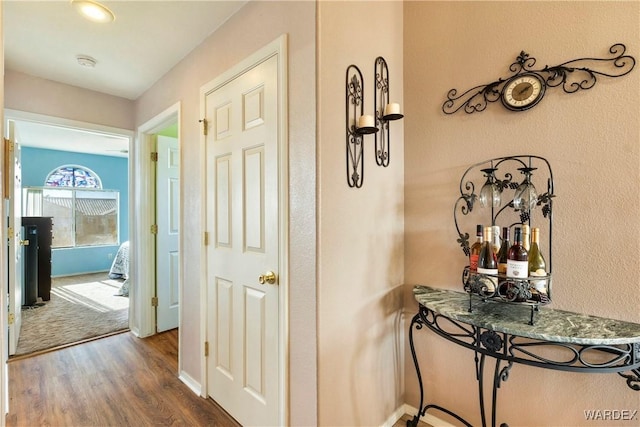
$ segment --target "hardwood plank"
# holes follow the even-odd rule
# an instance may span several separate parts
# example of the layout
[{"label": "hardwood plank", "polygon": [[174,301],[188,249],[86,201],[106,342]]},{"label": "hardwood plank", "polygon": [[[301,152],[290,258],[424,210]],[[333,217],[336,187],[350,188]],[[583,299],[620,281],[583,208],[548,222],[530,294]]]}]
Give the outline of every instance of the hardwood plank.
[{"label": "hardwood plank", "polygon": [[172,330],[142,340],[128,332],[51,352],[9,362],[9,413],[6,419],[6,426],[92,426],[157,425],[240,426],[237,422],[213,401],[196,396],[177,376],[178,330]]}]

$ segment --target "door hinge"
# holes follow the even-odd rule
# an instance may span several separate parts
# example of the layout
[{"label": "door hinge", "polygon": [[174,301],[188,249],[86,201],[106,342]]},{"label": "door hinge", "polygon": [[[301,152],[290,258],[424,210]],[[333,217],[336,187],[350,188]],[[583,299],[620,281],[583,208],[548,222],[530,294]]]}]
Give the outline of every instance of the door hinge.
[{"label": "door hinge", "polygon": [[158,225],[156,224],[152,224],[150,228],[150,232],[153,234],[157,234],[158,232]]},{"label": "door hinge", "polygon": [[9,139],[5,138],[4,139],[5,143],[9,152],[13,152],[15,148],[15,145],[13,141]]},{"label": "door hinge", "polygon": [[158,297],[152,297],[151,302],[152,307],[158,307]]},{"label": "door hinge", "polygon": [[158,161],[158,152],[151,152],[150,155],[151,161],[156,162]]},{"label": "door hinge", "polygon": [[8,227],[8,232],[7,230],[8,236],[9,238],[13,237],[14,233],[14,231],[13,227]]},{"label": "door hinge", "polygon": [[206,137],[208,134],[208,122],[206,118],[199,120],[199,122],[203,123],[203,133]]},{"label": "door hinge", "polygon": [[204,353],[205,357],[208,357],[209,355],[209,344],[210,343],[206,342],[204,344]]},{"label": "door hinge", "polygon": [[207,246],[208,246],[209,242],[209,234],[208,232],[204,232],[204,245]]},{"label": "door hinge", "polygon": [[9,313],[8,316],[8,324],[11,325],[15,323],[15,314],[13,313]]}]

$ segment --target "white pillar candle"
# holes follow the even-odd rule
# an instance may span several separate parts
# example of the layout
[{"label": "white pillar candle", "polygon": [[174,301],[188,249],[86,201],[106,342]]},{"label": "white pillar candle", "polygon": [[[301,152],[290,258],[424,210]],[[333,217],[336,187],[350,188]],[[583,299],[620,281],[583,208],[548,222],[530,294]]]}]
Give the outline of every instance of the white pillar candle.
[{"label": "white pillar candle", "polygon": [[399,103],[390,103],[385,106],[384,112],[384,116],[390,115],[393,114],[400,114],[400,107]]},{"label": "white pillar candle", "polygon": [[358,128],[373,127],[374,127],[374,117],[371,115],[363,115],[359,117],[358,124]]}]

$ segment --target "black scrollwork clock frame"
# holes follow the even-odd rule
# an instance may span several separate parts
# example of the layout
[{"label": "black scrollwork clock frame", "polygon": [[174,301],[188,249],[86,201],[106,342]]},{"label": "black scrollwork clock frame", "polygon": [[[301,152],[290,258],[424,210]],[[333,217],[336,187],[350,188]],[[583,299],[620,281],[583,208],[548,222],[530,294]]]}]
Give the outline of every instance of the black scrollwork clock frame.
[{"label": "black scrollwork clock frame", "polygon": [[[513,75],[482,85],[476,86],[460,94],[457,89],[453,88],[447,94],[447,100],[442,104],[442,109],[445,114],[453,114],[461,110],[468,114],[484,111],[488,104],[501,100],[504,106],[512,111],[523,111],[533,107],[540,101],[546,89],[560,87],[568,94],[590,89],[595,86],[598,76],[617,78],[628,74],[633,70],[636,60],[631,56],[626,54],[626,46],[620,42],[609,47],[610,57],[598,58],[592,58],[588,57],[575,59],[553,66],[546,66],[541,69],[535,69],[536,59],[523,51],[518,56],[516,60],[509,68]],[[529,102],[521,108],[509,108],[509,103],[505,101],[505,88],[518,77],[527,75],[539,79],[542,85],[542,90],[534,102]]]}]

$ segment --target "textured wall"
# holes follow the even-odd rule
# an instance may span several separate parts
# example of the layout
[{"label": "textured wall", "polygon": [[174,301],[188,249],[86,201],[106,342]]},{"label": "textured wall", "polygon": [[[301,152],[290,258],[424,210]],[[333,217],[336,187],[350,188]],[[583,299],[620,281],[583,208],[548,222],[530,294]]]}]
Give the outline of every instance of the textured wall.
[{"label": "textured wall", "polygon": [[388,63],[391,102],[403,102],[402,2],[337,2],[321,1],[319,5],[319,33],[318,46],[319,68],[319,175],[318,345],[319,424],[326,426],[367,426],[382,425],[403,403],[403,380],[402,349],[404,332],[402,328],[403,238],[403,166],[404,160],[403,121],[392,122],[390,165],[386,168],[376,166],[374,154],[374,135],[364,137],[364,179],[362,189],[348,188],[345,167],[345,77],[347,66],[355,63],[363,73],[364,114],[374,114],[374,60],[382,55]]},{"label": "textured wall", "polygon": [[9,70],[5,70],[4,82],[5,86],[5,108],[51,116],[124,129],[134,129],[134,102],[130,100],[52,81]]},{"label": "textured wall", "polygon": [[[203,198],[203,172],[200,167],[204,151],[200,143],[200,88],[237,63],[283,34],[288,34],[289,74],[289,115],[288,119],[290,204],[289,233],[290,256],[289,263],[289,359],[290,425],[312,425],[316,423],[315,315],[315,96],[315,4],[311,2],[258,2],[249,3],[221,27],[136,101],[136,118],[138,125],[146,122],[176,102],[181,101],[180,139],[182,150],[181,182],[188,183],[181,188],[181,236],[200,236],[204,228],[201,217]],[[182,363],[185,372],[197,381],[201,380],[200,356],[202,352],[200,310],[201,273],[205,267],[201,263],[200,238],[185,237],[181,269],[184,273],[181,329]]]},{"label": "textured wall", "polygon": [[[464,90],[509,74],[508,68],[522,49],[538,59],[536,66],[555,65],[574,58],[606,55],[610,46],[617,42],[625,43],[630,54],[640,59],[640,2],[472,2],[405,2],[404,12],[406,119],[405,207],[406,247],[406,303],[409,314],[415,313],[416,305],[410,294],[413,283],[461,290],[460,273],[467,261],[457,243],[452,214],[461,175],[469,165],[492,157],[517,154],[536,154],[547,158],[553,167],[556,198],[554,206],[554,307],[640,323],[640,290],[638,274],[640,195],[638,188],[640,149],[639,101],[640,67],[621,79],[600,78],[594,89],[568,95],[558,88],[549,90],[540,104],[527,112],[507,112],[498,102],[480,113],[445,116],[440,109],[450,88]],[[583,375],[516,366],[499,392],[498,421],[518,425],[586,425],[584,409],[640,409],[640,396],[627,387],[618,375]],[[479,419],[473,354],[427,332],[419,334],[420,363],[430,367],[425,377],[429,400],[455,409],[477,426]],[[418,394],[414,371],[406,366],[407,402],[417,406]]]}]

